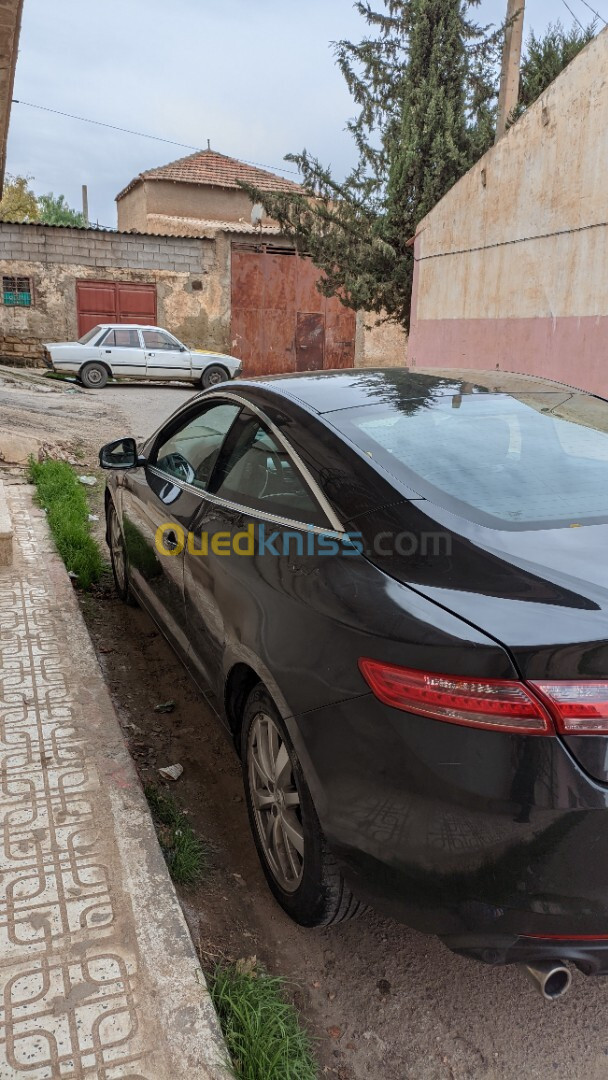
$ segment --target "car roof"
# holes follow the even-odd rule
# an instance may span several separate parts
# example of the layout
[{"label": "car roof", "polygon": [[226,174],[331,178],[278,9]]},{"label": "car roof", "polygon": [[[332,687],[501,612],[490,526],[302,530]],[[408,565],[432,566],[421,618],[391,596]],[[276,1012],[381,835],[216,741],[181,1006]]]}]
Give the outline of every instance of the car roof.
[{"label": "car roof", "polygon": [[[164,330],[164,328],[149,324],[145,324],[111,323],[96,324],[98,326],[91,329],[99,328],[100,329],[130,329],[153,330]],[[164,332],[170,333],[168,330]]]},{"label": "car roof", "polygon": [[399,368],[352,369],[300,373],[263,377],[253,380],[239,380],[239,386],[254,388],[289,398],[320,414],[361,406],[391,404],[428,396],[454,396],[496,394],[515,396],[523,394],[556,393],[572,393],[574,388],[558,382],[535,376],[509,372],[466,369],[412,369]]}]

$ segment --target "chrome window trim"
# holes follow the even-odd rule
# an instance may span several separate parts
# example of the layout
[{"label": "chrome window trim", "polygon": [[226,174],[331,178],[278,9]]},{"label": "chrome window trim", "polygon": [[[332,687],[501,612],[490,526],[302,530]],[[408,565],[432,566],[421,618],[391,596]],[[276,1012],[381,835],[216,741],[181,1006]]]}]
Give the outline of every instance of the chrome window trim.
[{"label": "chrome window trim", "polygon": [[166,473],[154,466],[148,464],[147,469],[161,479],[166,480],[181,490],[197,496],[203,501],[207,501],[224,508],[253,517],[257,517],[267,522],[296,531],[313,533],[334,539],[343,540],[347,534],[344,529],[337,530],[315,526],[294,520],[267,513],[256,508],[249,507],[223,499]]},{"label": "chrome window trim", "polygon": [[[261,419],[285,450],[293,464],[312,493],[330,523],[334,532],[341,535],[345,535],[345,530],[331,505],[319,487],[305,464],[281,432],[258,407],[245,398],[230,391],[219,391],[204,395],[204,400],[211,400],[215,398],[233,401],[248,409]],[[322,533],[323,529],[318,527],[306,526]],[[248,512],[255,513],[251,508],[247,508]]]}]

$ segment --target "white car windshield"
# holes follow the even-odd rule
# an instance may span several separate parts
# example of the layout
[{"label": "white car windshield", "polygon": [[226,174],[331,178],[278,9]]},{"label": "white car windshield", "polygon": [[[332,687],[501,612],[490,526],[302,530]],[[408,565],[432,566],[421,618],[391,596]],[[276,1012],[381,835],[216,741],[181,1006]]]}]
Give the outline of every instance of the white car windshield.
[{"label": "white car windshield", "polygon": [[100,325],[97,325],[80,338],[78,339],[78,343],[84,345],[88,343],[99,333],[101,329]]}]

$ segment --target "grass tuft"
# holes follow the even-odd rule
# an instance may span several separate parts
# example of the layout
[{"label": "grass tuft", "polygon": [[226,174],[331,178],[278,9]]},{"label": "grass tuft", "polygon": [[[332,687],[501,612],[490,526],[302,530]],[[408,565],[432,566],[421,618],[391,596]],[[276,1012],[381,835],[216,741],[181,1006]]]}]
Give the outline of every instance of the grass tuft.
[{"label": "grass tuft", "polygon": [[192,886],[198,883],[204,877],[208,864],[208,856],[203,844],[194,832],[188,820],[170,795],[165,794],[153,785],[146,785],[144,791],[153,816],[160,844],[172,878],[177,884]]},{"label": "grass tuft", "polygon": [[59,553],[68,571],[77,575],[77,584],[85,590],[99,581],[104,569],[104,561],[98,544],[91,534],[89,522],[89,506],[85,492],[72,469],[66,462],[49,459],[39,463],[31,459],[29,466],[30,480],[36,485],[38,503],[47,513],[49,525]]},{"label": "grass tuft", "polygon": [[238,964],[218,967],[209,979],[210,991],[220,1022],[237,1077],[241,1080],[316,1080],[318,1072],[310,1037],[302,1026],[296,1009],[283,998],[284,981],[261,972],[240,969]]}]

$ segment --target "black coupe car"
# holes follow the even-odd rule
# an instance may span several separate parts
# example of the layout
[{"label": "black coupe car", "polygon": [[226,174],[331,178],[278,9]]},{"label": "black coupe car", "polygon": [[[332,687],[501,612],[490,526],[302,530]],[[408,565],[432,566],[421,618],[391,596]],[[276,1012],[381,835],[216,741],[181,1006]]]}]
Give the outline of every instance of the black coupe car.
[{"label": "black coupe car", "polygon": [[140,447],[127,437],[102,449],[100,463],[111,471],[106,494],[107,529],[117,589],[125,601],[134,598],[151,614],[202,689],[213,688],[240,756],[253,835],[270,888],[284,909],[303,926],[328,925],[371,903],[422,931],[437,934],[451,949],[492,964],[520,962],[539,969],[544,996],[558,996],[570,979],[562,963],[570,960],[586,973],[608,973],[608,402],[565,386],[521,375],[461,371],[418,373],[401,369],[310,373],[225,385],[192,398]]}]

